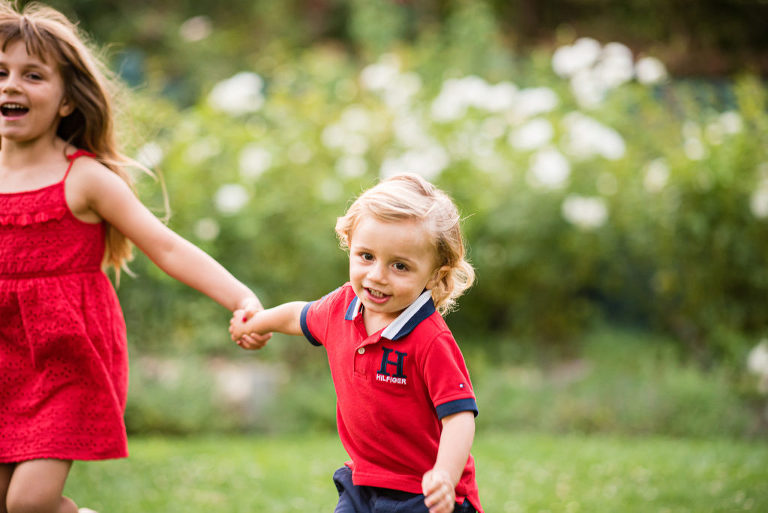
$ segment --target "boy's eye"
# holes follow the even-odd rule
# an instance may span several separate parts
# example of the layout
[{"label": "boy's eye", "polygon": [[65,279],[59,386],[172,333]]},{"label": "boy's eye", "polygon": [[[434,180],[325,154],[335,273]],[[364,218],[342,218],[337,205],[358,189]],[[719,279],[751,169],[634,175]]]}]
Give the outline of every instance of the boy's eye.
[{"label": "boy's eye", "polygon": [[373,255],[369,253],[361,253],[361,258],[364,260],[369,261],[373,260]]},{"label": "boy's eye", "polygon": [[43,76],[37,73],[30,73],[26,76],[30,79],[33,80],[41,80]]},{"label": "boy's eye", "polygon": [[407,271],[408,269],[408,267],[404,264],[399,262],[394,264],[395,269],[399,271]]}]

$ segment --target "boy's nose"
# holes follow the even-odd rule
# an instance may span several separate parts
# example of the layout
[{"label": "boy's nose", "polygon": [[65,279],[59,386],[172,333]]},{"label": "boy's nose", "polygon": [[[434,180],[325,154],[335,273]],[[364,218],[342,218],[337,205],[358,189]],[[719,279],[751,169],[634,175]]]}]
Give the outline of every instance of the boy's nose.
[{"label": "boy's nose", "polygon": [[377,282],[381,282],[385,280],[386,272],[385,266],[381,265],[382,264],[378,264],[371,267],[368,274],[368,278]]}]

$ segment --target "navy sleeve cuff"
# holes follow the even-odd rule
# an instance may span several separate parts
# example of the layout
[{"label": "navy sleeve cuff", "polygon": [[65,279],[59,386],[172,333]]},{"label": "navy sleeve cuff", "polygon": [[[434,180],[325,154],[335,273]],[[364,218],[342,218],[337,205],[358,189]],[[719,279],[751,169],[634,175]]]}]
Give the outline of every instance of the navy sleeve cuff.
[{"label": "navy sleeve cuff", "polygon": [[460,399],[441,404],[436,407],[437,416],[440,419],[453,414],[465,411],[472,411],[475,417],[479,414],[475,398],[467,398],[465,399]]},{"label": "navy sleeve cuff", "polygon": [[300,323],[301,329],[304,335],[311,344],[317,346],[321,346],[322,344],[314,338],[309,329],[308,326],[306,317],[309,309],[313,302],[308,302],[302,309],[300,317]]}]

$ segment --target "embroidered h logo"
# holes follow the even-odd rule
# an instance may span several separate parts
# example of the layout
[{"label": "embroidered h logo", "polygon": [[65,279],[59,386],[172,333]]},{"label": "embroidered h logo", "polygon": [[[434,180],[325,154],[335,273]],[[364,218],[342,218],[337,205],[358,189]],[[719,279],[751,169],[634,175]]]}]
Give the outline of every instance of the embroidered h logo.
[{"label": "embroidered h logo", "polygon": [[[381,366],[377,374],[387,376],[392,376],[396,378],[406,378],[404,371],[404,360],[407,355],[407,353],[400,352],[386,347],[382,347],[383,352]],[[396,374],[392,375],[386,371],[388,365],[396,366]],[[396,360],[394,361],[389,359],[390,355],[392,352],[396,353]]]}]

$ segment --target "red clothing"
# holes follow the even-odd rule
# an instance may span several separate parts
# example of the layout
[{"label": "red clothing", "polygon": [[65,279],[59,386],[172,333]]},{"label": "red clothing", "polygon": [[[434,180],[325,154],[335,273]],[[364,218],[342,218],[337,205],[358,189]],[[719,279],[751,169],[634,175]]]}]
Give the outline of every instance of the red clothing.
[{"label": "red clothing", "polygon": [[65,179],[75,159],[85,153],[81,151],[69,156],[70,164],[60,182],[35,190],[16,193],[0,193],[0,464],[43,458],[90,460],[127,457],[127,444],[123,419],[128,377],[125,323],[114,289],[101,267],[105,249],[105,227],[103,223],[89,224],[76,219],[65,202]]},{"label": "red clothing", "polygon": [[[325,346],[337,397],[337,421],[340,438],[351,459],[354,484],[394,489],[412,493],[420,493],[423,474],[432,468],[435,462],[442,428],[440,418],[463,411],[477,412],[475,397],[463,357],[443,318],[436,311],[428,290],[386,328],[370,336],[366,333],[360,303],[349,283],[323,298],[306,306],[301,315],[302,330],[311,343]],[[467,497],[477,511],[481,513],[473,458],[471,454],[456,489],[457,503]]]}]

